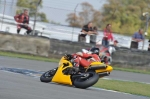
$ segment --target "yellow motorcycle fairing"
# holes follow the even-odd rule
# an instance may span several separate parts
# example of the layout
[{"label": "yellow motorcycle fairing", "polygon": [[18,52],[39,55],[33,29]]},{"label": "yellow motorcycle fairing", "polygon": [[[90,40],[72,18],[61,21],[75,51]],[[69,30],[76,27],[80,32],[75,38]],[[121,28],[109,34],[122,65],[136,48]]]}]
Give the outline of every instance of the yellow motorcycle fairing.
[{"label": "yellow motorcycle fairing", "polygon": [[[62,57],[59,63],[59,65],[58,69],[55,74],[52,80],[52,82],[60,83],[63,84],[72,85],[72,81],[71,80],[70,75],[64,75],[62,71],[69,67],[72,67],[72,64],[68,61],[64,59],[66,58]],[[69,65],[65,66],[64,66],[64,63]]]},{"label": "yellow motorcycle fairing", "polygon": [[[99,69],[95,70],[96,73],[107,72],[111,72],[113,70],[112,66],[109,65],[108,64],[106,69]],[[105,66],[106,64],[99,62],[93,62],[89,65],[92,66]]]}]

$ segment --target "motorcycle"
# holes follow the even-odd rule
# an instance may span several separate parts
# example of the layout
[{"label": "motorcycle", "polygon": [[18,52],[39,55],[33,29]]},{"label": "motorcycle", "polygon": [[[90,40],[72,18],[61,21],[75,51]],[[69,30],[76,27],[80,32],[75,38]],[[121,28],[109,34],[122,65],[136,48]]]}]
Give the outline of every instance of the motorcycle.
[{"label": "motorcycle", "polygon": [[80,88],[84,89],[89,87],[95,84],[99,79],[100,78],[101,78],[105,76],[109,76],[110,72],[113,70],[112,66],[110,66],[100,62],[101,61],[94,61],[89,65],[91,66],[86,67],[80,66],[80,72],[76,73],[71,73],[71,74],[69,73],[73,71],[70,69],[74,66],[71,64],[73,64],[71,60],[67,59],[66,56],[63,56],[60,61],[58,67],[48,71],[42,74],[40,78],[41,82],[47,82],[45,83],[52,82],[63,84],[74,86],[78,88]]}]

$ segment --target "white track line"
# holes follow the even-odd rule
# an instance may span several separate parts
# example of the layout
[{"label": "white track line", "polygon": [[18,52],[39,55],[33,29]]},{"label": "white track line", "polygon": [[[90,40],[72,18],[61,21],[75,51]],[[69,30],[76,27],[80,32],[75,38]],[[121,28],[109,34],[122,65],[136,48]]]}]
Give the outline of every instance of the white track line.
[{"label": "white track line", "polygon": [[130,95],[139,96],[137,97],[146,98],[150,98],[146,96],[136,95],[128,93],[115,91],[113,90],[109,90],[101,88],[91,87],[88,88],[97,90],[110,92],[123,94]]}]

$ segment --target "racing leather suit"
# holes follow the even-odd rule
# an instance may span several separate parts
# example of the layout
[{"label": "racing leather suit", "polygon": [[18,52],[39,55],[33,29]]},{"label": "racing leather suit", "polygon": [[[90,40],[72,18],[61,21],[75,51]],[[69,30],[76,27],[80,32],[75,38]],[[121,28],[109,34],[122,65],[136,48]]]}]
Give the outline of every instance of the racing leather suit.
[{"label": "racing leather suit", "polygon": [[29,16],[27,14],[26,16],[23,14],[18,15],[14,16],[15,21],[19,23],[20,23],[22,24],[17,24],[17,31],[18,35],[19,33],[22,27],[23,28],[27,30],[27,34],[28,34],[33,30],[28,26],[29,22]]}]

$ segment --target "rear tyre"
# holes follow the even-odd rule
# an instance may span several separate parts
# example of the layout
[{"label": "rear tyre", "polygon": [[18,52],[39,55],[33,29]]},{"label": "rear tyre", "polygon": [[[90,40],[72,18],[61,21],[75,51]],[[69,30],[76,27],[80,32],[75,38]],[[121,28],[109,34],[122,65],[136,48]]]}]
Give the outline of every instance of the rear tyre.
[{"label": "rear tyre", "polygon": [[50,70],[46,72],[43,74],[42,75],[40,78],[40,81],[43,82],[47,82],[45,83],[51,82],[51,81],[57,70],[58,69],[52,69],[54,70]]},{"label": "rear tyre", "polygon": [[86,78],[79,77],[73,80],[73,83],[75,87],[79,88],[83,88],[84,89],[89,87],[93,85],[98,81],[99,77],[99,75],[94,72],[89,72],[89,76]]}]

